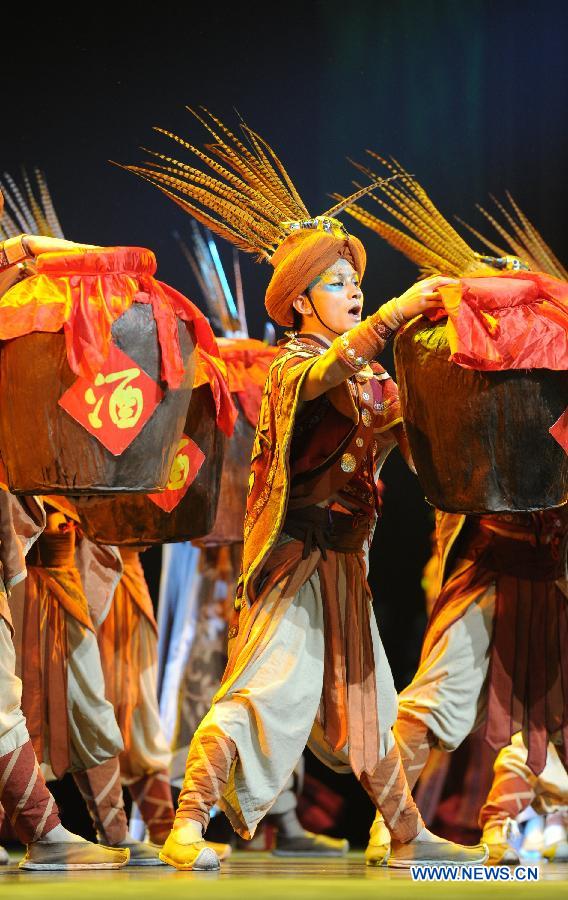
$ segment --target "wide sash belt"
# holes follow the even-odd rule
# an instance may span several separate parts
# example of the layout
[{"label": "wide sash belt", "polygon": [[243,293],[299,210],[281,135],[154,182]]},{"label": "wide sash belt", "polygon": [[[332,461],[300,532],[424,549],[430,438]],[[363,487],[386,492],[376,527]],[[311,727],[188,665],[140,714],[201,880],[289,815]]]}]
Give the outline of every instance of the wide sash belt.
[{"label": "wide sash belt", "polygon": [[302,558],[306,559],[315,548],[320,550],[323,558],[327,561],[327,550],[343,553],[360,553],[370,532],[371,520],[365,515],[353,515],[337,512],[328,507],[309,506],[289,511],[284,523],[283,532],[293,538],[302,542],[304,546]]}]

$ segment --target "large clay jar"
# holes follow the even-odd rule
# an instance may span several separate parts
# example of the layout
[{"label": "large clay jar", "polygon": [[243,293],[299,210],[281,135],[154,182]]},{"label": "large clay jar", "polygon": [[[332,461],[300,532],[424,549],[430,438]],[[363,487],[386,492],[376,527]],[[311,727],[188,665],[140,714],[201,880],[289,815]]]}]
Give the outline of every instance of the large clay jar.
[{"label": "large clay jar", "polygon": [[[161,380],[162,357],[153,307],[147,302],[133,302],[112,324],[112,343],[125,353],[162,388],[163,397],[143,428],[120,455],[115,455],[59,405],[58,401],[76,381],[78,376],[69,365],[64,331],[34,330],[3,342],[0,354],[0,448],[7,472],[9,488],[15,494],[111,494],[117,492],[148,493],[165,488],[188,410],[194,376],[194,341],[185,323],[177,318],[177,334],[185,372],[178,388],[172,389]],[[112,268],[113,278],[123,278],[133,292],[142,290],[137,273],[117,271],[126,257],[138,263],[149,279],[155,266],[153,254],[133,248],[114,248],[97,256]],[[23,283],[13,288],[2,299],[3,313],[14,315],[9,299],[13,291],[28,289]],[[114,311],[120,311],[123,298],[119,292],[114,299]],[[88,277],[82,272],[80,290],[87,291]],[[54,316],[60,315],[61,302],[53,303]],[[47,299],[45,316],[53,315]],[[39,290],[47,282],[38,280]],[[96,317],[89,325],[96,329]],[[73,274],[72,265],[65,277]]]},{"label": "large clay jar", "polygon": [[192,540],[201,537],[210,531],[215,520],[218,506],[225,444],[227,440],[216,424],[216,410],[209,384],[203,384],[193,391],[184,431],[197,445],[204,454],[205,459],[197,475],[178,505],[170,513],[166,512],[146,496],[118,496],[111,498],[77,498],[76,505],[84,532],[89,538],[98,543],[126,546],[149,545]]},{"label": "large clay jar", "polygon": [[239,413],[233,434],[227,445],[223,466],[217,514],[215,520],[202,543],[207,546],[232,544],[243,540],[243,530],[246,507],[250,469],[250,461],[254,439],[255,429],[244,415],[237,396],[232,396]]},{"label": "large clay jar", "polygon": [[428,501],[443,511],[476,514],[540,510],[568,503],[568,455],[548,431],[568,406],[568,377],[566,372],[541,369],[486,372],[463,368],[451,361],[445,323],[433,324],[420,317],[400,332],[395,344],[395,363],[404,419],[417,473]]}]

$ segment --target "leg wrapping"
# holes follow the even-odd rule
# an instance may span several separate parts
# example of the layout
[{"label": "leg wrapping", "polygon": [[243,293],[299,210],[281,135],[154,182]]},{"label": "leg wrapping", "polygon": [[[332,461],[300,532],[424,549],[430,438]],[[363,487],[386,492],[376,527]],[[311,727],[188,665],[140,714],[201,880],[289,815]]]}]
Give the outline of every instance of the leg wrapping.
[{"label": "leg wrapping", "polygon": [[407,842],[413,839],[425,825],[415,804],[406,778],[399,748],[396,743],[386,756],[381,760],[372,774],[363,772],[361,776],[361,783],[382,815],[393,838],[402,842]]},{"label": "leg wrapping", "polygon": [[427,726],[418,719],[410,716],[399,714],[393,730],[395,739],[400,751],[401,758],[409,787],[413,789],[425,766],[434,742],[433,737]]},{"label": "leg wrapping", "polygon": [[183,784],[179,799],[176,820],[191,819],[198,822],[205,831],[209,821],[209,811],[221,797],[227,784],[232,766],[237,753],[236,744],[215,725],[197,731],[190,745]]},{"label": "leg wrapping", "polygon": [[60,823],[57,807],[41,773],[31,741],[28,742],[0,758],[0,800],[19,840],[25,844],[39,840]]},{"label": "leg wrapping", "polygon": [[118,759],[116,757],[81,772],[75,772],[73,777],[85,801],[92,819],[100,842],[107,845],[116,845],[125,840],[127,832],[127,822],[124,806]]},{"label": "leg wrapping", "polygon": [[480,812],[479,822],[482,829],[508,818],[514,819],[525,809],[529,806],[535,796],[531,784],[517,773],[506,770],[498,771],[496,767],[496,774],[490,791],[486,801]]},{"label": "leg wrapping", "polygon": [[174,812],[169,777],[166,771],[147,775],[128,785],[128,789],[133,799],[138,806],[142,818],[148,829],[150,840],[156,843],[163,843],[172,828],[174,819]]}]

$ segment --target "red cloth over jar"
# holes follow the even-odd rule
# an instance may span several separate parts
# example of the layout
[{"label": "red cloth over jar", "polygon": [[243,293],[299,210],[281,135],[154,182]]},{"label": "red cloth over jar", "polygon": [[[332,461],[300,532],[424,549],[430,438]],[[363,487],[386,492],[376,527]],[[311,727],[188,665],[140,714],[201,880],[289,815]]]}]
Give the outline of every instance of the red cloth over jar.
[{"label": "red cloth over jar", "polygon": [[217,343],[207,319],[193,303],[176,290],[154,278],[157,266],[155,256],[150,250],[134,247],[111,247],[41,254],[36,260],[36,274],[18,283],[5,294],[0,302],[0,340],[7,340],[37,331],[54,332],[62,330],[65,334],[67,357],[71,369],[80,376],[93,379],[100,370],[109,353],[112,338],[111,325],[135,302],[148,303],[152,306],[161,352],[161,377],[171,388],[179,387],[183,377],[184,366],[180,351],[177,329],[177,316],[191,326],[199,354],[206,360],[213,391],[217,400],[217,420],[219,426],[230,436],[237,414],[224,379]]},{"label": "red cloth over jar", "polygon": [[568,369],[568,283],[546,274],[525,272],[507,273],[495,276],[460,278],[457,283],[439,288],[444,304],[444,311],[438,310],[432,318],[437,319],[448,316],[447,332],[453,361],[463,367],[481,370],[498,370],[543,368],[555,370]]}]

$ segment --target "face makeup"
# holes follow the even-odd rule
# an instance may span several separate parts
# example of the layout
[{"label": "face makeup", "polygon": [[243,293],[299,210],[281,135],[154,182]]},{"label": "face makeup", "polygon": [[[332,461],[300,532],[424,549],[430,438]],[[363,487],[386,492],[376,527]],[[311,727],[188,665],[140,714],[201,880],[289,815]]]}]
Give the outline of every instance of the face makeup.
[{"label": "face makeup", "polygon": [[341,257],[338,261],[309,285],[300,311],[304,318],[303,330],[308,330],[313,333],[317,333],[331,340],[336,336],[349,330],[360,322],[363,304],[363,297],[357,273],[349,261]]}]

